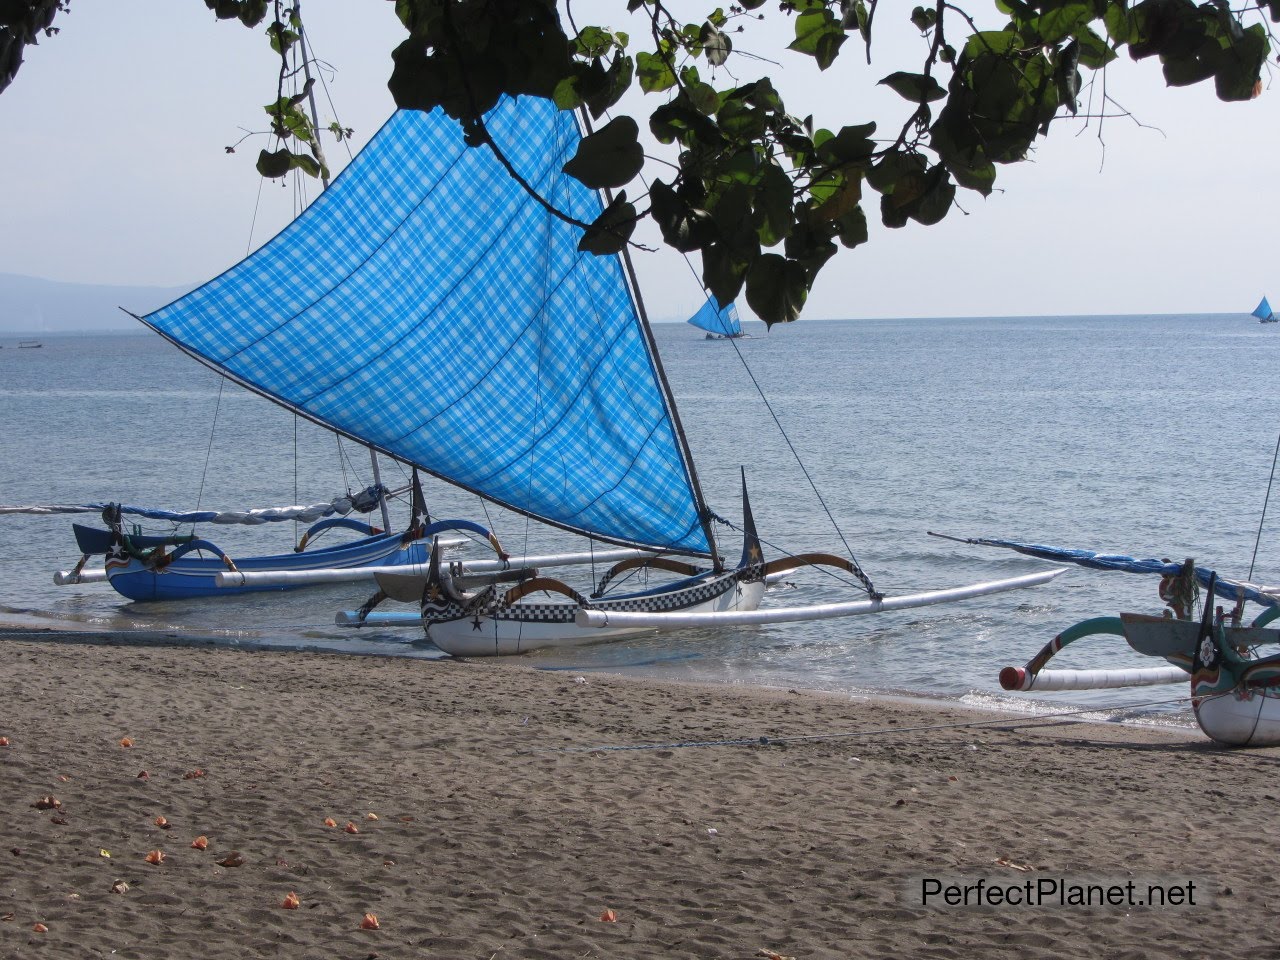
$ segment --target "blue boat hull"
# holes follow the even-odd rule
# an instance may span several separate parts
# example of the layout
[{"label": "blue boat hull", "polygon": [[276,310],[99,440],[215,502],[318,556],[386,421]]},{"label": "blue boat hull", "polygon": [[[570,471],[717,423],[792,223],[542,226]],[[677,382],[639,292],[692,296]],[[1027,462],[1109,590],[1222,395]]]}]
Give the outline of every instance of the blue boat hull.
[{"label": "blue boat hull", "polygon": [[[294,589],[298,586],[257,585],[219,587],[216,582],[217,575],[229,569],[218,557],[185,556],[158,570],[148,568],[139,560],[131,558],[125,563],[109,561],[106,566],[107,577],[112,587],[123,596],[134,601],[173,600]],[[371,567],[399,564],[425,563],[429,555],[429,544],[419,540],[403,546],[400,534],[386,534],[359,540],[352,543],[308,552],[251,558],[236,562],[237,569],[244,571],[293,571]]]}]

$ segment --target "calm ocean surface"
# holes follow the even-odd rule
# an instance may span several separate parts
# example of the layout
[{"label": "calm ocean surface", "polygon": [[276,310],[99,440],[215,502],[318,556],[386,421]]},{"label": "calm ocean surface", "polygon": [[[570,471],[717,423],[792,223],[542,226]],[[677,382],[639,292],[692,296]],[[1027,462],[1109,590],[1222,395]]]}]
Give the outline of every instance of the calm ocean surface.
[{"label": "calm ocean surface", "polygon": [[[1273,381],[1280,331],[1240,315],[803,322],[737,343],[860,562],[881,590],[899,594],[1042,570],[1047,564],[1004,551],[959,545],[927,536],[926,531],[1018,539],[1140,556],[1193,557],[1233,577],[1248,573],[1280,424],[1280,402]],[[228,384],[151,334],[44,338],[42,350],[16,349],[17,337],[0,340],[0,503],[17,504],[113,500],[172,509],[231,509],[324,501],[370,481],[367,455],[320,430]],[[1048,586],[948,605],[842,620],[660,635],[527,658],[529,665],[831,690],[927,694],[979,705],[1051,710],[1067,705],[1120,706],[1184,697],[1183,685],[1042,696],[1034,702],[998,691],[999,668],[1024,662],[1061,629],[1088,616],[1160,609],[1153,579],[1075,569]],[[333,625],[334,611],[359,605],[369,586],[330,587],[209,602],[129,604],[104,584],[55,588],[51,575],[78,559],[67,517],[0,516],[0,619],[86,623],[226,642],[429,657],[439,654],[415,632],[344,631]],[[745,465],[766,554],[844,548],[729,343],[708,341],[684,324],[654,327],[710,504],[738,523],[738,467]],[[512,553],[577,547],[579,543],[431,481],[427,493],[434,514],[489,522]],[[288,551],[298,535],[291,524],[205,530],[233,556]],[[792,605],[861,598],[852,589],[817,572],[804,572],[765,603]],[[1152,665],[1115,639],[1085,641],[1062,657],[1061,667]],[[1253,579],[1280,583],[1279,517],[1263,530]],[[1173,703],[1131,711],[1179,722],[1186,705]],[[590,570],[560,570],[564,579],[587,585]],[[397,486],[405,473],[389,465],[384,481]]]}]

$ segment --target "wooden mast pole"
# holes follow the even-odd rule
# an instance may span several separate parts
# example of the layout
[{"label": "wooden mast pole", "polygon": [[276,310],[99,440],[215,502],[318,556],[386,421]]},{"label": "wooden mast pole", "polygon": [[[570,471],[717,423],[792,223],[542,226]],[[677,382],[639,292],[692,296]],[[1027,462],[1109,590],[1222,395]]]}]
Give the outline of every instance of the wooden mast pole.
[{"label": "wooden mast pole", "polygon": [[[313,154],[320,165],[323,188],[328,189],[330,178],[319,134],[318,112],[314,92],[314,84],[309,65],[310,61],[305,34],[305,26],[301,25],[300,2],[295,8],[298,12],[300,21],[299,36],[305,85],[312,121],[310,144]],[[373,446],[368,446],[374,482],[380,491],[379,500],[384,531],[390,532],[391,527],[389,509],[386,497],[381,491],[382,481],[377,453]]]}]

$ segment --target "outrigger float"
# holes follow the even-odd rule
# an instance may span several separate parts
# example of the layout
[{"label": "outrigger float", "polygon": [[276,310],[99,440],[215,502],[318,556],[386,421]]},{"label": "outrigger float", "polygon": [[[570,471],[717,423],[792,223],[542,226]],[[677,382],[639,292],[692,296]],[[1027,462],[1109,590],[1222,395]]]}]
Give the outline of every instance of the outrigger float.
[{"label": "outrigger float", "polygon": [[[1266,626],[1280,617],[1280,588],[1227,579],[1187,558],[1182,563],[1067,549],[1005,540],[945,538],[965,543],[999,547],[1058,563],[1068,562],[1094,569],[1159,576],[1159,595],[1165,606],[1162,616],[1130,613],[1086,619],[1060,632],[1023,666],[1005,666],[998,675],[1003,690],[1027,692],[1097,689],[1190,682],[1191,704],[1200,729],[1212,740],[1230,747],[1280,746],[1280,653],[1266,653],[1280,648],[1280,630]],[[1058,670],[1045,667],[1066,648],[1094,636],[1121,636],[1138,653],[1166,662],[1164,666],[1126,669]],[[1245,609],[1248,602],[1265,609],[1246,622]],[[1215,604],[1215,597],[1229,602],[1229,608]]]}]

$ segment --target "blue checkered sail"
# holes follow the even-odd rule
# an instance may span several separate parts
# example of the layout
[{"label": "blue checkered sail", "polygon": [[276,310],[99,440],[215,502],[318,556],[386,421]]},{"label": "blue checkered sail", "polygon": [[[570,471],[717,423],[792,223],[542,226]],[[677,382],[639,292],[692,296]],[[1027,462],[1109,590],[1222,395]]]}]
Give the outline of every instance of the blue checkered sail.
[{"label": "blue checkered sail", "polygon": [[705,304],[687,322],[710,333],[726,336],[740,336],[742,331],[738,312],[734,303],[722,308],[714,296],[709,296]]},{"label": "blue checkered sail", "polygon": [[[403,111],[395,114],[333,184],[291,225],[245,260],[195,291],[142,319],[155,330],[228,377],[322,424],[500,504],[561,527],[610,541],[696,554],[711,552],[696,487],[652,345],[617,258],[579,253],[580,230],[550,214],[504,171],[489,149],[465,147],[458,124],[441,114]],[[581,138],[574,118],[543,99],[505,100],[485,119],[496,143],[534,190],[579,221],[592,222],[603,209],[597,194],[561,172]]]}]

